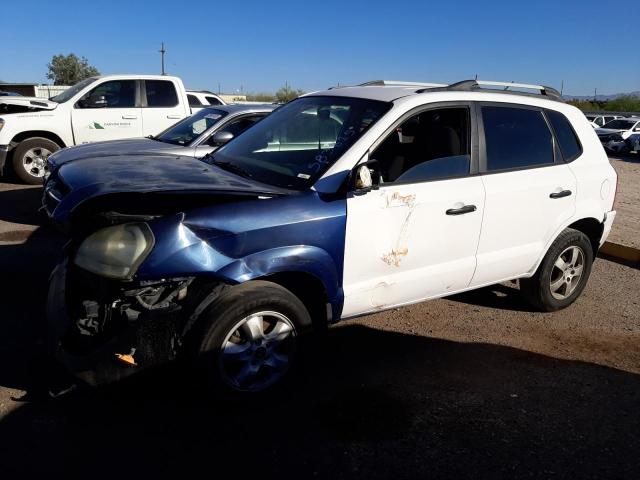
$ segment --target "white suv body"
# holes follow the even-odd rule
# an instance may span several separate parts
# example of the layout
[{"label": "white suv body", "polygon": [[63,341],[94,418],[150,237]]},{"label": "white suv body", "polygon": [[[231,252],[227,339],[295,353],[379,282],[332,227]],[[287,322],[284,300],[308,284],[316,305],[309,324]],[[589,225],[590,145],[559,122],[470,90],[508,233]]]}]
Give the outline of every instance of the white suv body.
[{"label": "white suv body", "polygon": [[[338,95],[393,101],[392,110],[369,130],[347,153],[327,171],[315,187],[320,189],[341,171],[351,171],[360,163],[372,160],[371,155],[386,137],[411,116],[423,111],[455,107],[469,109],[471,116],[471,173],[454,178],[403,184],[383,184],[369,193],[350,195],[347,200],[347,219],[344,274],[345,301],[343,315],[347,317],[394,306],[404,305],[518,278],[530,277],[535,273],[554,240],[567,228],[580,222],[588,223],[599,232],[594,239],[596,249],[607,239],[615,214],[613,207],[617,177],[594,131],[582,112],[573,106],[542,96],[508,95],[501,92],[483,91],[458,91],[446,88],[424,89],[421,94],[414,94],[415,86],[364,86],[335,89],[312,95]],[[563,160],[556,136],[549,126],[549,137],[553,144],[554,162],[493,171],[487,168],[486,140],[481,119],[483,109],[499,107],[540,112],[557,112],[568,121],[580,144],[580,154],[568,162]],[[475,205],[475,211],[460,215],[445,215],[446,210]],[[549,195],[570,191],[566,197],[553,198]],[[380,226],[375,235],[371,235],[371,225]],[[372,260],[386,257],[382,263]],[[529,147],[523,142],[523,151]]]}]

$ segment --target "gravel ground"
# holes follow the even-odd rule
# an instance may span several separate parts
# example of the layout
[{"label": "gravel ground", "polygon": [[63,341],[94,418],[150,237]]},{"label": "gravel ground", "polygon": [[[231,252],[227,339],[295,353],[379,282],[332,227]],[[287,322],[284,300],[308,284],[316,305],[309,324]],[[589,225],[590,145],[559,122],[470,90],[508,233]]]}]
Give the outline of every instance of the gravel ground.
[{"label": "gravel ground", "polygon": [[140,475],[187,476],[207,471],[212,475],[313,478],[625,478],[640,479],[640,311],[637,293],[640,271],[601,259],[596,262],[590,282],[582,297],[568,309],[552,314],[535,313],[520,299],[515,285],[502,285],[349,321],[331,328],[325,339],[311,345],[302,369],[281,392],[249,402],[212,401],[193,388],[180,372],[165,369],[108,389],[81,391],[54,402],[44,398],[32,358],[41,350],[44,294],[48,273],[64,240],[45,228],[37,228],[41,218],[31,212],[38,202],[38,189],[0,186],[0,222],[6,222],[4,232],[19,230],[30,233],[0,239],[0,263],[5,281],[0,296],[0,470],[2,477],[46,475],[88,475],[99,478]]}]

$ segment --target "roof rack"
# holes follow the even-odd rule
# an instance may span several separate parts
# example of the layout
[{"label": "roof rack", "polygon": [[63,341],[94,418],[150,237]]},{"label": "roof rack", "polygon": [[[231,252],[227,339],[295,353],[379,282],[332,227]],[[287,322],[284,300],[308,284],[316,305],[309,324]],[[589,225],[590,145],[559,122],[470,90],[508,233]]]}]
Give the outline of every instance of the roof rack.
[{"label": "roof rack", "polygon": [[[562,97],[556,89],[547,86],[507,82],[488,81],[478,80],[464,80],[450,85],[439,88],[426,88],[417,92],[418,93],[440,91],[475,91],[480,90],[489,91],[495,93],[502,93],[533,96],[545,96],[552,100],[563,101]],[[532,90],[538,91],[539,93],[524,92],[508,89],[513,88]],[[494,87],[505,87],[501,90],[494,88],[482,88],[483,86]]]},{"label": "roof rack", "polygon": [[387,80],[373,80],[357,85],[358,86],[395,86],[418,87],[432,88],[439,87],[446,87],[446,84],[429,83],[419,82],[403,81]]}]

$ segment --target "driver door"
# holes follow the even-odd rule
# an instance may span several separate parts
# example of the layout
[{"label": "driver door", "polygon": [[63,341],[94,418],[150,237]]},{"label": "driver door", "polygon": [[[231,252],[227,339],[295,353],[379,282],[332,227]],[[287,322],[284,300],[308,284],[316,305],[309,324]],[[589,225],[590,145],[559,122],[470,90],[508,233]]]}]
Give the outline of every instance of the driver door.
[{"label": "driver door", "polygon": [[471,122],[471,105],[457,105],[423,111],[395,126],[387,137],[369,156],[374,179],[379,184],[369,191],[355,189],[348,195],[343,284],[345,298],[342,316],[347,317],[411,303],[447,294],[467,288],[474,274],[485,196],[482,180],[470,174],[477,170],[477,142],[470,141],[476,134]]},{"label": "driver door", "polygon": [[142,136],[142,112],[138,100],[138,82],[134,80],[111,80],[103,83],[95,87],[81,98],[76,104],[72,112],[72,122],[75,144]]}]

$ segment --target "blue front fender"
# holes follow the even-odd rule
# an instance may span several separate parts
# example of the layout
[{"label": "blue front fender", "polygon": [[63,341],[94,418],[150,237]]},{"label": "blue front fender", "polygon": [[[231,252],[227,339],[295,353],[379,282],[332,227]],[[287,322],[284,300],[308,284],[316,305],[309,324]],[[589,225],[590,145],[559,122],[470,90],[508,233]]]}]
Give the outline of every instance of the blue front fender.
[{"label": "blue front fender", "polygon": [[321,281],[336,318],[340,315],[343,299],[342,283],[346,213],[346,203],[344,199],[323,200],[315,191],[303,195],[216,205],[183,214],[169,216],[149,222],[156,241],[154,248],[138,270],[136,277],[141,280],[187,276],[206,276],[234,284],[278,273],[293,272],[309,274]]}]

